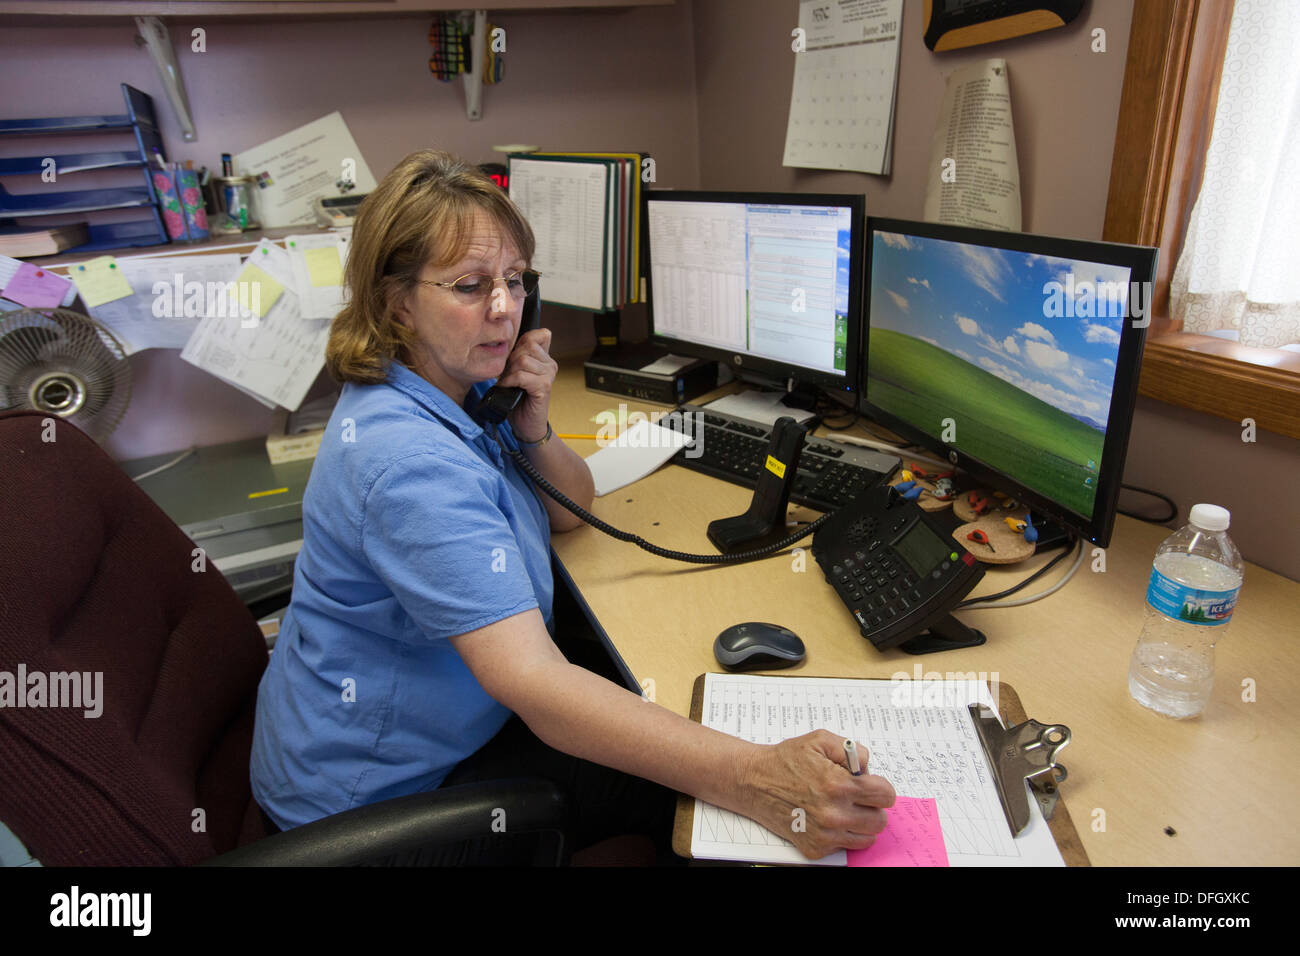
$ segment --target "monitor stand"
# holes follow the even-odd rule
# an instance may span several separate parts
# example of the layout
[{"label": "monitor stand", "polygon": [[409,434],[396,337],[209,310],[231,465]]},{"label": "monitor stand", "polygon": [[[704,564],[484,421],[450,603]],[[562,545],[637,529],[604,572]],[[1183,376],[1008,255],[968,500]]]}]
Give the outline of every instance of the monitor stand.
[{"label": "monitor stand", "polygon": [[780,403],[787,407],[812,412],[816,411],[820,390],[815,386],[798,383],[790,390],[785,393]]},{"label": "monitor stand", "polygon": [[1061,547],[1067,547],[1070,543],[1070,535],[1059,523],[1031,511],[1030,516],[1034,526],[1038,533],[1038,538],[1035,544],[1035,555]]}]

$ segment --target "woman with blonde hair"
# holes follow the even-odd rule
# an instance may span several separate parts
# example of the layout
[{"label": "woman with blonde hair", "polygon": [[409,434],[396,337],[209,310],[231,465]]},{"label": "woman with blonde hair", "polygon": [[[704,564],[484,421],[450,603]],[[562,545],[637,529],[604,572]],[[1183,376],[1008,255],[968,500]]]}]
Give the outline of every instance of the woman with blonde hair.
[{"label": "woman with blonde hair", "polygon": [[[533,231],[508,197],[475,167],[431,149],[404,158],[366,200],[356,220],[346,272],[349,300],[331,327],[326,367],[344,386],[320,447],[303,504],[304,540],[295,568],[292,600],[259,694],[252,763],[254,796],[277,827],[288,828],[363,804],[507,772],[550,775],[579,807],[579,845],[642,828],[665,847],[675,790],[752,817],[815,858],[840,847],[866,847],[883,827],[894,793],[887,780],[847,772],[841,740],[822,730],[775,746],[758,746],[699,726],[565,659],[554,642],[549,535],[582,523],[535,488],[470,415],[492,383],[522,388],[525,396],[497,432],[507,448],[520,450],[552,484],[583,507],[594,497],[586,463],[553,435],[547,412],[557,369],[546,328],[518,334],[526,295],[535,287]],[[481,846],[420,862],[497,862],[506,859],[487,832]]]}]

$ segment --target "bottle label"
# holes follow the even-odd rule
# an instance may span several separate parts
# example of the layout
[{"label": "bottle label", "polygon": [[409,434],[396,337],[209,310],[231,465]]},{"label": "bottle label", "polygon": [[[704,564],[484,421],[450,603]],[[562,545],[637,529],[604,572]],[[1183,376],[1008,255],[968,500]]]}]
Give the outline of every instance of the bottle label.
[{"label": "bottle label", "polygon": [[1169,578],[1153,567],[1151,574],[1146,601],[1152,608],[1174,619],[1194,624],[1212,626],[1226,624],[1231,617],[1237,600],[1240,587],[1226,590],[1213,590],[1192,588]]}]

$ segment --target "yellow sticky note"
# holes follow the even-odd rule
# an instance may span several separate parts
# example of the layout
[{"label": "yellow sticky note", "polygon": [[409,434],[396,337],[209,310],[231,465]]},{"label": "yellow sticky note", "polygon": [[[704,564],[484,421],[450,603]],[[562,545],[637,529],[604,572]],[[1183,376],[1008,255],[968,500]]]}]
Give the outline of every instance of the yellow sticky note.
[{"label": "yellow sticky note", "polygon": [[69,275],[75,284],[86,306],[90,308],[134,294],[129,282],[125,279],[113,256],[103,256],[69,267]]},{"label": "yellow sticky note", "polygon": [[283,286],[267,273],[250,262],[239,275],[233,294],[242,309],[256,315],[259,319],[264,317],[283,292]]},{"label": "yellow sticky note", "polygon": [[766,459],[765,468],[780,478],[784,478],[786,469],[786,465],[769,454]]},{"label": "yellow sticky note", "polygon": [[312,286],[319,287],[340,286],[343,282],[342,269],[337,247],[333,246],[306,250],[304,256]]}]

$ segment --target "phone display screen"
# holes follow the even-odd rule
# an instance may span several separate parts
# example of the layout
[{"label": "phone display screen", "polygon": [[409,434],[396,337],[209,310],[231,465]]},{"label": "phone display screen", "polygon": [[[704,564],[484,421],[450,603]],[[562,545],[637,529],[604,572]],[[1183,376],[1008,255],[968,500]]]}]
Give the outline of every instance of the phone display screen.
[{"label": "phone display screen", "polygon": [[925,577],[950,555],[951,547],[922,522],[917,521],[902,536],[892,543],[892,547],[909,566],[918,577]]}]

